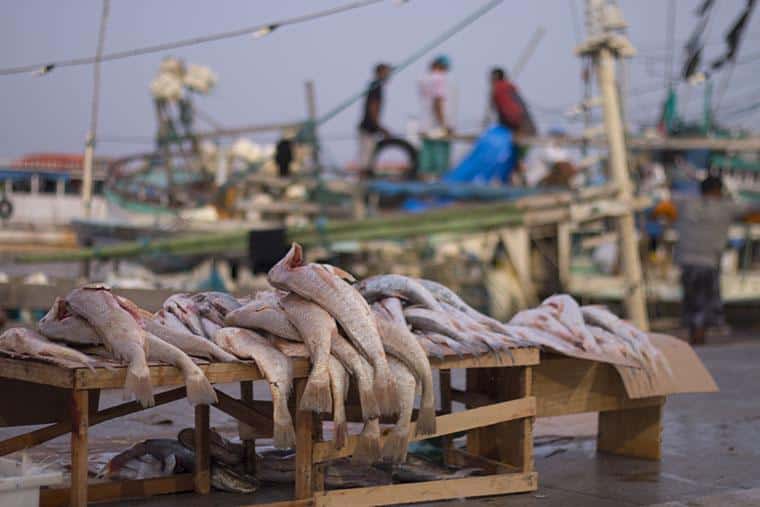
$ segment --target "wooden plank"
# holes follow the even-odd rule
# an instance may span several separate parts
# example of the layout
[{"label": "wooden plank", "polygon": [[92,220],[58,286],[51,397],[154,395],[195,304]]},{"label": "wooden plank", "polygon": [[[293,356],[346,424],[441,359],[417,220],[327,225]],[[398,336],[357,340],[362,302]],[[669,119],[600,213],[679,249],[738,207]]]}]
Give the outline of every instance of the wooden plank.
[{"label": "wooden plank", "polygon": [[74,507],[83,507],[87,505],[88,457],[88,421],[89,413],[88,390],[74,390],[71,394],[71,406],[70,410],[71,432],[71,488],[70,504]]},{"label": "wooden plank", "polygon": [[0,357],[0,376],[5,378],[21,380],[37,383],[66,388],[74,388],[74,370],[36,361],[30,360],[11,359],[6,357]]},{"label": "wooden plank", "polygon": [[219,403],[212,405],[216,408],[255,429],[257,435],[263,437],[272,437],[273,425],[272,419],[257,412],[255,408],[249,406],[241,401],[235,399],[220,390],[215,389]]},{"label": "wooden plank", "polygon": [[557,356],[544,356],[541,364],[535,367],[533,373],[533,392],[537,402],[537,417],[543,417],[588,412],[596,412],[657,405],[661,403],[659,397],[642,398],[634,400],[627,397],[625,389],[619,375],[613,366],[607,364],[571,358],[564,358]]},{"label": "wooden plank", "polygon": [[[256,453],[255,438],[242,438],[253,433],[253,428],[246,425],[244,430],[241,426],[245,424],[240,422],[239,431],[244,448],[245,458],[245,466],[246,472],[255,476],[256,470]],[[240,381],[241,401],[248,407],[252,407],[254,399],[253,385],[253,381]]]},{"label": "wooden plank", "polygon": [[[437,431],[433,435],[415,436],[416,423],[412,423],[410,432],[412,436],[409,441],[416,441],[428,439],[498,423],[526,417],[535,416],[536,400],[531,397],[527,397],[463,411],[437,417],[436,421]],[[336,450],[332,442],[318,442],[314,444],[314,462],[317,463],[348,456],[352,454],[358,440],[358,436],[349,436],[346,445],[341,450]],[[384,439],[389,429],[386,429],[381,439]]]},{"label": "wooden plank", "polygon": [[599,431],[597,441],[597,450],[618,455],[655,460],[661,460],[661,448],[663,421],[663,412],[664,402],[654,406],[621,410],[601,412],[599,416]]},{"label": "wooden plank", "polygon": [[[70,389],[62,388],[20,380],[0,378],[0,393],[3,393],[3,402],[0,406],[0,427],[35,425],[57,423],[68,416],[68,409],[70,401]],[[99,399],[99,390],[94,390],[89,394],[90,414],[97,411]],[[30,404],[29,399],[34,399],[36,403]]]},{"label": "wooden plank", "polygon": [[210,410],[208,405],[197,405],[195,408],[195,433],[194,431],[195,442],[196,468],[194,474],[194,487],[196,493],[204,495],[210,493],[210,430],[209,426],[210,420]]},{"label": "wooden plank", "polygon": [[461,358],[453,356],[442,359],[429,357],[431,367],[438,369],[479,368],[503,367],[516,366],[535,365],[539,363],[539,352],[537,348],[520,348],[511,350],[511,356],[503,352],[497,354],[491,353],[480,356],[465,356]]},{"label": "wooden plank", "polygon": [[474,455],[461,449],[453,447],[445,451],[446,464],[461,468],[480,468],[489,474],[510,473],[519,473],[520,469],[516,467],[506,464],[481,456]]},{"label": "wooden plank", "polygon": [[[446,414],[452,413],[452,403],[451,370],[438,370],[439,378],[440,401],[441,407],[441,413]],[[441,437],[441,447],[443,448],[444,452],[451,447],[451,437],[448,435]]]},{"label": "wooden plank", "polygon": [[[88,487],[88,499],[93,502],[112,500],[121,500],[129,498],[142,498],[155,495],[190,491],[194,489],[193,474],[179,474],[171,476],[139,480],[109,481],[91,481]],[[68,487],[42,488],[40,492],[40,507],[62,507],[69,505],[70,491]]]},{"label": "wooden plank", "polygon": [[295,386],[295,421],[296,443],[295,488],[295,499],[302,499],[309,498],[313,495],[314,469],[313,453],[314,451],[314,414],[309,411],[303,411],[299,409],[301,399],[306,383],[306,379],[297,379]]},{"label": "wooden plank", "polygon": [[537,489],[537,473],[517,474],[512,473],[478,477],[473,477],[425,482],[338,490],[314,495],[314,507],[387,505],[460,498],[485,496],[532,491]]},{"label": "wooden plank", "polygon": [[313,505],[313,498],[305,498],[307,499],[290,500],[278,502],[273,502],[264,504],[260,503],[244,505],[239,507],[307,507]]}]

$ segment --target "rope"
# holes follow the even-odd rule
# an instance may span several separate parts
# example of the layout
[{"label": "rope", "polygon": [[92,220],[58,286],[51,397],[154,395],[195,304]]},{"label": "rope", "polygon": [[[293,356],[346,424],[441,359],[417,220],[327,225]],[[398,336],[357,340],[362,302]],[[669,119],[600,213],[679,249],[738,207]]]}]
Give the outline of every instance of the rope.
[{"label": "rope", "polygon": [[337,7],[277,21],[271,23],[253,26],[225,32],[191,38],[160,44],[116,52],[104,55],[100,58],[96,57],[85,57],[63,60],[56,62],[47,62],[0,69],[0,75],[9,75],[33,72],[41,70],[44,74],[55,68],[75,66],[88,65],[101,61],[110,61],[138,56],[217,41],[257,33],[268,33],[283,26],[302,23],[383,2],[385,0],[363,0],[349,3]]}]

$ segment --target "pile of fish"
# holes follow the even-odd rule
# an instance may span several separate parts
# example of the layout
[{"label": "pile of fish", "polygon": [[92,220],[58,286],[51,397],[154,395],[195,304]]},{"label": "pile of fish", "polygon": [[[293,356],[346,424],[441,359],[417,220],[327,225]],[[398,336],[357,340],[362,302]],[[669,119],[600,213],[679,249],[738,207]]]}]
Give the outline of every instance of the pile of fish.
[{"label": "pile of fish", "polygon": [[[84,286],[57,300],[38,325],[39,332],[17,328],[0,335],[0,351],[70,365],[93,367],[93,358],[60,343],[105,347],[103,353],[128,365],[125,389],[147,407],[154,404],[148,361],[160,361],[177,366],[186,378],[188,400],[193,404],[216,403],[216,393],[191,356],[222,362],[253,360],[269,384],[273,402],[273,443],[280,450],[295,446],[293,423],[287,401],[293,386],[292,359],[282,351],[285,341],[304,343],[312,366],[300,399],[300,410],[331,414],[335,425],[334,445],[341,449],[347,442],[346,398],[351,381],[356,385],[364,424],[353,455],[354,463],[403,462],[411,435],[427,436],[436,432],[434,387],[429,357],[493,354],[510,356],[515,348],[537,346],[563,354],[585,353],[650,369],[668,365],[645,333],[600,306],[579,306],[571,296],[557,295],[503,323],[474,310],[449,288],[432,281],[391,274],[374,276],[358,282],[348,273],[329,264],[305,263],[301,247],[297,243],[267,274],[272,289],[256,293],[251,299],[238,299],[223,293],[176,294],[168,298],[157,313],[149,313],[101,285]],[[396,416],[396,423],[381,440],[380,416]],[[412,424],[415,402],[420,396],[417,421]]]}]

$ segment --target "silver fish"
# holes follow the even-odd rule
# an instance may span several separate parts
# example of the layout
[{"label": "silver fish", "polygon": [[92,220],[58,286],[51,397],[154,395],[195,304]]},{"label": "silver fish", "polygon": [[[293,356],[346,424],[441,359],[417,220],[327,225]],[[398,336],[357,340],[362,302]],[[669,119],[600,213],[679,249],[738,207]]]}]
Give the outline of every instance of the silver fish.
[{"label": "silver fish", "polygon": [[374,390],[372,368],[368,361],[360,354],[356,350],[346,339],[336,332],[332,337],[331,342],[331,351],[333,356],[340,361],[343,366],[355,379],[361,407],[363,419],[365,421],[379,417],[380,413]]},{"label": "silver fish", "polygon": [[381,340],[369,306],[362,296],[351,286],[322,265],[303,263],[303,254],[300,245],[294,243],[289,253],[268,272],[268,279],[271,285],[284,290],[288,290],[318,304],[334,317],[348,337],[362,354],[369,360],[373,367],[376,397],[382,413],[389,415],[396,412],[395,391]]},{"label": "silver fish", "polygon": [[93,328],[85,320],[70,312],[64,300],[57,297],[53,305],[46,315],[42,317],[38,323],[38,328],[41,333],[50,339],[68,342],[68,343],[97,345],[102,343],[102,341]]},{"label": "silver fish", "polygon": [[212,336],[207,336],[203,327],[201,320],[200,310],[197,304],[189,294],[182,293],[175,294],[166,299],[163,304],[163,308],[180,320],[191,332],[200,336],[204,336],[210,339]]},{"label": "silver fish", "polygon": [[222,362],[238,362],[238,359],[233,355],[225,351],[213,342],[200,336],[196,335],[192,333],[183,326],[181,331],[173,327],[169,327],[161,323],[157,317],[152,317],[146,316],[144,323],[145,329],[149,332],[167,342],[175,346],[186,353],[197,357],[201,357]]},{"label": "silver fish", "polygon": [[95,359],[69,347],[54,343],[33,330],[26,328],[17,327],[8,329],[0,335],[0,350],[10,355],[16,355],[30,357],[67,367],[71,367],[72,363],[81,365],[92,370]]},{"label": "silver fish", "polygon": [[337,328],[334,318],[318,305],[291,292],[280,301],[280,305],[290,322],[297,330],[306,345],[312,366],[309,376],[300,401],[300,409],[320,413],[330,413],[333,404],[330,392],[330,383],[329,362],[332,336],[337,333]]},{"label": "silver fish", "polygon": [[211,465],[211,484],[214,489],[231,493],[244,494],[250,494],[255,492],[258,488],[258,482],[256,478],[239,470],[220,464],[216,463]]},{"label": "silver fish", "polygon": [[[209,452],[211,461],[229,466],[238,466],[245,462],[245,451],[242,444],[230,441],[213,428],[209,428]],[[177,434],[177,439],[182,445],[191,450],[195,451],[195,433],[194,428],[184,428]]]},{"label": "silver fish", "polygon": [[290,321],[280,305],[281,293],[265,292],[258,294],[254,300],[227,314],[225,318],[225,325],[265,331],[279,337],[292,341],[303,342],[301,336],[296,328]]},{"label": "silver fish", "polygon": [[587,328],[579,305],[571,296],[564,294],[558,294],[545,299],[540,306],[547,306],[554,309],[556,318],[570,330],[574,334],[581,339],[584,349],[588,351],[598,351],[599,347],[593,334]]},{"label": "silver fish", "polygon": [[284,449],[291,448],[295,445],[295,434],[292,420],[287,403],[288,397],[292,388],[293,374],[292,364],[289,358],[272,345],[267,339],[252,331],[240,328],[226,327],[218,331],[214,337],[214,341],[225,350],[241,358],[248,358],[253,359],[261,372],[269,383],[273,404],[273,439],[275,447]]},{"label": "silver fish", "polygon": [[[435,405],[435,392],[433,383],[432,372],[427,355],[422,347],[406,326],[399,326],[382,304],[375,303],[373,307],[383,344],[387,352],[405,364],[419,381],[422,388],[422,395],[417,425],[417,435],[423,435],[432,434],[436,432]],[[405,387],[396,390],[400,393],[405,394]],[[403,402],[400,411],[404,409]],[[397,380],[398,375],[394,375]]]},{"label": "silver fish", "polygon": [[442,334],[462,343],[479,353],[484,353],[489,350],[488,346],[480,339],[456,328],[458,328],[447,315],[438,312],[434,312],[424,308],[419,308],[412,307],[404,309],[404,315],[407,321],[416,329],[425,332],[432,332]]},{"label": "silver fish", "polygon": [[460,311],[468,315],[472,318],[480,322],[493,331],[500,332],[501,328],[504,324],[480,312],[470,306],[454,292],[447,287],[437,282],[430,280],[422,279],[418,279],[421,285],[425,287],[439,302],[448,304],[456,308]]},{"label": "silver fish", "polygon": [[441,311],[442,309],[440,305],[433,295],[418,281],[412,278],[396,274],[385,274],[367,278],[358,283],[354,286],[370,303],[391,297],[401,298],[412,304],[420,305],[432,310]]},{"label": "silver fish", "polygon": [[97,332],[107,349],[116,359],[128,362],[127,374],[124,387],[126,392],[134,394],[144,407],[154,406],[154,401],[149,369],[147,363],[146,356],[148,349],[144,330],[129,310],[122,307],[117,299],[107,289],[83,287],[70,292],[65,300],[72,311],[87,321]]},{"label": "silver fish", "polygon": [[218,402],[214,389],[201,369],[190,358],[187,354],[178,348],[147,332],[146,337],[148,344],[148,359],[160,361],[170,364],[180,369],[185,379],[187,398],[191,405],[212,404]]},{"label": "silver fish", "polygon": [[[195,468],[195,455],[193,451],[187,449],[175,439],[150,439],[139,443],[113,457],[105,466],[99,475],[113,479],[142,479],[150,477],[173,475],[179,473],[192,473]],[[145,460],[144,456],[150,456],[153,460]]]},{"label": "silver fish", "polygon": [[[386,436],[382,450],[382,458],[393,463],[400,463],[405,460],[410,437],[412,417],[417,384],[417,380],[406,364],[393,357],[389,357],[389,365],[395,378],[400,406],[397,422]],[[433,405],[433,418],[435,417],[435,409]],[[435,419],[433,419],[433,427],[435,426]]]}]

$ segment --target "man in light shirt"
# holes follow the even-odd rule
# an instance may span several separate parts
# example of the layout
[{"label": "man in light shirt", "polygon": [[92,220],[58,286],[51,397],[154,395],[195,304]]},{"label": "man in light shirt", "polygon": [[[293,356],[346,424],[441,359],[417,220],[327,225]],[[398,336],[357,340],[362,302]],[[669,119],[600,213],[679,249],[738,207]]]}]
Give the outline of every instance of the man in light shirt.
[{"label": "man in light shirt", "polygon": [[451,64],[450,59],[444,54],[434,59],[430,67],[430,71],[420,80],[419,89],[422,108],[421,115],[422,146],[420,154],[419,169],[424,177],[437,177],[449,169],[451,145],[449,137],[453,132],[451,120],[448,116],[449,87],[447,75]]}]

